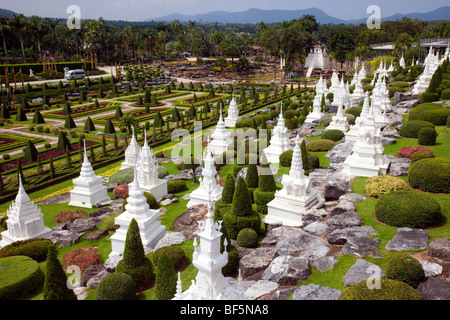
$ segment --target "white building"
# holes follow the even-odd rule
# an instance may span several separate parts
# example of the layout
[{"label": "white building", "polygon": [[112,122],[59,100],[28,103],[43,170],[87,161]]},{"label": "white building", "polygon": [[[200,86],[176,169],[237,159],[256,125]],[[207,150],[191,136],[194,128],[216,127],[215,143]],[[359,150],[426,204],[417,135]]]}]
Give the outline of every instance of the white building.
[{"label": "white building", "polygon": [[127,231],[132,220],[134,218],[138,224],[141,238],[143,246],[152,248],[164,237],[166,230],[164,226],[163,227],[158,219],[160,215],[160,209],[156,210],[150,209],[144,196],[144,193],[139,184],[136,170],[136,166],[134,166],[134,178],[133,182],[129,184],[129,196],[123,213],[115,218],[115,224],[120,226],[110,238],[112,247],[112,251],[110,255],[122,255],[124,251]]},{"label": "white building", "polygon": [[107,193],[107,188],[102,183],[102,177],[96,176],[91,164],[88,159],[86,149],[86,145],[84,141],[84,160],[81,169],[80,176],[72,181],[76,185],[70,192],[70,199],[69,205],[71,206],[91,208],[95,205],[99,203],[106,202],[110,202],[111,200]]},{"label": "white building", "polygon": [[292,149],[290,144],[289,135],[287,129],[285,125],[285,121],[283,117],[283,112],[282,105],[281,103],[279,119],[278,120],[277,125],[272,131],[272,135],[269,146],[263,150],[269,163],[279,163],[279,156],[284,152]]},{"label": "white building", "polygon": [[214,157],[222,156],[223,152],[227,151],[233,141],[231,136],[231,132],[227,132],[226,126],[222,116],[222,108],[220,105],[220,117],[216,127],[212,135],[211,136],[212,140],[209,144],[209,147]]},{"label": "white building", "polygon": [[236,123],[242,120],[241,116],[240,118],[239,115],[239,109],[236,101],[234,95],[233,95],[232,99],[229,105],[227,118],[226,116],[225,121],[225,127],[235,127]]},{"label": "white building", "polygon": [[50,238],[52,235],[52,230],[44,226],[43,215],[40,208],[31,200],[25,191],[24,187],[23,187],[21,178],[19,175],[19,186],[18,193],[15,199],[11,204],[7,212],[7,230],[1,233],[2,237],[0,244],[0,248],[17,241],[23,241],[34,238]]},{"label": "white building", "polygon": [[223,276],[222,269],[228,262],[228,255],[226,249],[228,244],[225,238],[224,245],[225,249],[222,254],[220,249],[222,233],[220,232],[222,225],[222,221],[214,222],[213,217],[211,200],[208,201],[208,211],[205,221],[200,221],[198,227],[201,232],[197,234],[200,243],[197,242],[197,238],[194,238],[194,250],[192,263],[198,270],[197,276],[192,282],[191,287],[182,293],[180,274],[178,274],[178,278],[176,294],[173,300],[250,300],[245,294],[241,284],[242,280],[240,276],[238,281]]},{"label": "white building", "polygon": [[281,183],[283,185],[283,189],[275,193],[275,198],[267,204],[268,208],[268,214],[262,221],[267,224],[276,223],[281,223],[287,226],[303,226],[302,218],[308,210],[320,207],[325,201],[321,196],[317,190],[311,187],[309,179],[304,173],[299,137],[296,137],[295,146],[293,152],[291,168],[288,175],[283,175]]}]

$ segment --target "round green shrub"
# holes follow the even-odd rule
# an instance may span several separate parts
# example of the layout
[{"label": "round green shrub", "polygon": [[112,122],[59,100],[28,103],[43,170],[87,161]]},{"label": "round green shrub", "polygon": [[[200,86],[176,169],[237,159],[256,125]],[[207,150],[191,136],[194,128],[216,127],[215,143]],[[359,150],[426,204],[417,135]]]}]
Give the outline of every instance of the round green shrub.
[{"label": "round green shrub", "polygon": [[344,289],[342,294],[339,298],[339,300],[423,300],[421,294],[416,290],[403,282],[382,278],[380,281],[380,289],[370,288],[367,285],[367,280],[363,280],[349,287]]},{"label": "round green shrub", "polygon": [[279,156],[279,161],[281,166],[286,167],[290,167],[291,165],[293,153],[293,150],[288,150],[284,152]]},{"label": "round green shrub", "polygon": [[441,104],[433,103],[422,103],[413,108],[409,114],[409,121],[414,120],[420,120],[430,122],[436,126],[445,125],[448,117],[450,116],[450,108],[444,108]]},{"label": "round green shrub", "polygon": [[320,168],[320,160],[318,156],[310,154],[308,154],[308,161],[310,165],[313,169],[318,168]]},{"label": "round green shrub", "polygon": [[334,130],[328,130],[323,133],[321,137],[323,139],[331,140],[336,142],[341,140],[341,139],[345,137],[345,134],[340,130],[336,130],[332,129]]},{"label": "round green shrub", "polygon": [[[336,115],[336,113],[331,113],[321,117],[319,121],[319,125],[321,125],[327,127],[330,123],[332,121],[332,117]],[[352,114],[348,113],[344,113],[344,115],[347,119],[348,123],[351,125],[355,123],[356,117]]]},{"label": "round green shrub", "polygon": [[144,196],[146,199],[147,204],[149,205],[150,209],[158,209],[160,208],[160,204],[158,203],[156,199],[152,194],[148,192],[144,192]]},{"label": "round green shrub", "polygon": [[430,154],[429,152],[421,151],[414,153],[411,158],[411,164],[417,161],[428,158],[434,158],[434,154]]},{"label": "round green shrub", "polygon": [[392,226],[398,227],[423,228],[435,225],[441,222],[442,219],[441,208],[438,202],[431,196],[417,191],[392,191],[380,197],[375,206],[375,215],[378,220]]},{"label": "round green shrub", "polygon": [[433,124],[429,122],[421,120],[409,120],[402,125],[399,131],[399,133],[402,137],[413,138],[418,138],[419,132],[421,128],[427,127],[434,128]]},{"label": "round green shrub", "polygon": [[365,188],[365,192],[367,196],[373,197],[377,198],[392,191],[408,190],[410,189],[406,182],[399,178],[386,175],[381,176],[375,176],[371,177],[366,181]]},{"label": "round green shrub", "polygon": [[406,90],[404,88],[400,87],[388,86],[387,88],[389,92],[389,96],[390,98],[394,97],[395,93],[398,92],[405,92]]},{"label": "round green shrub", "polygon": [[441,93],[441,99],[450,99],[450,89],[444,89]]},{"label": "round green shrub", "polygon": [[128,168],[124,169],[117,172],[110,176],[109,183],[117,183],[118,185],[127,184],[133,182],[134,176],[134,170],[133,166]]},{"label": "round green shrub", "polygon": [[328,151],[335,147],[336,143],[335,141],[326,139],[317,139],[319,140],[314,140],[307,143],[306,145],[307,151],[316,152]]},{"label": "round green shrub", "polygon": [[168,246],[160,248],[155,251],[154,250],[153,256],[152,258],[155,265],[159,264],[158,263],[159,258],[162,252],[165,252],[168,256],[171,262],[175,269],[177,269],[182,266],[182,264],[185,260],[186,257],[183,249],[177,246],[173,245],[169,246]]},{"label": "round green shrub", "polygon": [[357,106],[359,107],[354,107],[346,109],[345,112],[346,114],[350,114],[354,116],[355,118],[360,116],[360,115],[362,111],[362,106]]},{"label": "round green shrub", "polygon": [[435,129],[434,128],[430,128],[426,127],[419,130],[418,141],[419,145],[424,145],[426,146],[435,145],[437,136],[437,133]]},{"label": "round green shrub", "polygon": [[119,272],[115,272],[108,275],[101,280],[98,286],[97,291],[97,300],[136,300],[136,287],[135,283],[131,277],[127,274]]},{"label": "round green shrub", "polygon": [[438,193],[450,193],[450,160],[445,158],[430,158],[415,162],[411,165],[408,174],[408,181],[411,186],[427,192]]},{"label": "round green shrub", "polygon": [[240,230],[236,239],[237,244],[242,247],[249,248],[256,248],[258,245],[258,235],[255,230],[254,230],[250,228],[247,228]]},{"label": "round green shrub", "polygon": [[425,280],[425,273],[423,268],[420,262],[413,257],[409,255],[404,254],[396,257],[390,260],[387,267],[386,272],[386,278],[389,279],[403,282],[415,289]]},{"label": "round green shrub", "polygon": [[409,83],[405,81],[395,81],[391,83],[390,82],[390,86],[395,87],[405,88],[410,87]]},{"label": "round green shrub", "polygon": [[29,257],[23,256],[13,256],[0,259],[0,300],[12,300],[21,298],[39,289],[44,282],[45,276],[41,270],[38,263]]},{"label": "round green shrub", "polygon": [[173,194],[182,192],[187,190],[187,185],[185,181],[181,180],[169,180],[167,183],[168,193]]}]

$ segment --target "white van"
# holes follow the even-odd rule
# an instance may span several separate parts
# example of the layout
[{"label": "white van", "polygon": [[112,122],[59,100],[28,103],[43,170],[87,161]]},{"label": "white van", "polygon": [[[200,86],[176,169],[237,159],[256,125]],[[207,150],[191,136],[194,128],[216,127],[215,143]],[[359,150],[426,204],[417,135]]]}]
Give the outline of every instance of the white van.
[{"label": "white van", "polygon": [[65,73],[65,79],[68,80],[80,79],[84,79],[86,75],[85,70],[80,69],[78,70],[69,70],[69,71]]}]

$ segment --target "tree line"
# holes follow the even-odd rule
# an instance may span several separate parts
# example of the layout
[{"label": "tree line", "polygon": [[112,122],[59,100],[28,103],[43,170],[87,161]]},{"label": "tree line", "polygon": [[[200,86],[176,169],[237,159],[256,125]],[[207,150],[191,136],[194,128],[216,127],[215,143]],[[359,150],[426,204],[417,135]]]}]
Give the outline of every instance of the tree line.
[{"label": "tree line", "polygon": [[367,59],[375,55],[370,45],[376,43],[395,42],[394,56],[405,54],[406,59],[417,58],[419,47],[414,45],[422,38],[450,37],[450,22],[424,22],[404,17],[402,20],[381,22],[381,29],[369,29],[365,24],[357,25],[320,25],[314,16],[306,15],[298,19],[275,24],[233,24],[182,22],[175,20],[169,23],[159,22],[136,22],[97,20],[82,20],[81,29],[69,29],[63,19],[42,18],[36,15],[29,17],[17,13],[11,18],[0,16],[0,30],[3,48],[0,52],[0,57],[9,61],[21,61],[29,60],[39,62],[46,57],[51,57],[55,61],[79,61],[95,53],[99,61],[106,63],[123,62],[144,63],[161,60],[174,60],[181,57],[186,51],[197,57],[211,57],[238,58],[256,54],[272,57],[285,56],[287,69],[303,64],[308,53],[317,42],[325,44],[331,57],[338,62],[352,61],[356,57]]}]

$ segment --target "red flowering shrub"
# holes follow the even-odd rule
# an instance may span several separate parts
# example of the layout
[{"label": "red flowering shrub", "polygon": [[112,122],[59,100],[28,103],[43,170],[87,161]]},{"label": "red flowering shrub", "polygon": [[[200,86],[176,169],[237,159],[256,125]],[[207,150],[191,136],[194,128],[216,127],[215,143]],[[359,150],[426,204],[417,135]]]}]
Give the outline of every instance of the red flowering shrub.
[{"label": "red flowering shrub", "polygon": [[71,222],[75,220],[76,219],[82,218],[86,218],[86,211],[81,209],[77,209],[74,211],[68,210],[59,212],[56,216],[55,219],[55,223],[58,224],[70,221]]},{"label": "red flowering shrub", "polygon": [[128,184],[123,184],[114,188],[113,193],[114,199],[118,199],[121,198],[125,199],[129,196],[128,191],[129,193],[129,188]]},{"label": "red flowering shrub", "polygon": [[412,147],[402,147],[397,153],[397,157],[411,159],[414,153],[419,152],[426,152],[433,156],[433,152],[431,149],[418,145],[420,146]]},{"label": "red flowering shrub", "polygon": [[75,265],[79,267],[81,272],[83,272],[91,266],[94,265],[101,264],[101,260],[100,256],[96,247],[89,247],[83,248],[73,250],[62,257],[62,264],[64,271],[70,266]]}]

